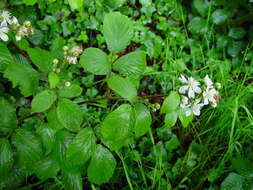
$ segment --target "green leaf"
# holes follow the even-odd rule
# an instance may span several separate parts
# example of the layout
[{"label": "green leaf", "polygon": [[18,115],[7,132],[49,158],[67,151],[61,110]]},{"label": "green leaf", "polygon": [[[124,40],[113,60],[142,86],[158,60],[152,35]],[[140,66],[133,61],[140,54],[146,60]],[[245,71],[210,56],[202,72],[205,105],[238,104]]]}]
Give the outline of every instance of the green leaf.
[{"label": "green leaf", "polygon": [[25,129],[19,128],[21,129],[17,129],[16,132],[12,137],[12,142],[17,149],[19,160],[19,162],[22,166],[23,167],[27,169],[32,167],[35,162],[41,159],[43,153],[42,150],[41,142],[38,137],[34,135],[31,131]]},{"label": "green leaf", "polygon": [[57,87],[58,83],[59,85],[60,80],[57,74],[53,72],[50,72],[48,76],[49,84],[50,84],[50,88],[54,88]]},{"label": "green leaf", "polygon": [[178,107],[180,103],[180,98],[179,94],[175,91],[172,91],[169,95],[164,101],[161,108],[161,113],[169,113],[175,111]]},{"label": "green leaf", "polygon": [[243,27],[234,27],[230,29],[228,35],[230,37],[236,40],[240,40],[241,39],[245,36],[246,32]]},{"label": "green leaf", "polygon": [[222,182],[220,190],[241,190],[243,189],[243,185],[244,179],[243,177],[235,173],[230,173],[224,181]]},{"label": "green leaf", "polygon": [[17,127],[17,123],[18,123],[16,115],[16,111],[15,107],[10,104],[7,100],[2,97],[0,97],[0,131],[4,132],[2,133],[6,133],[10,132]]},{"label": "green leaf", "polygon": [[188,127],[188,126],[193,119],[193,114],[192,114],[188,116],[186,116],[185,111],[182,109],[181,109],[178,111],[179,115],[178,113],[179,119],[181,122],[184,128]]},{"label": "green leaf", "polygon": [[13,157],[13,151],[10,144],[8,140],[4,138],[0,139],[0,176],[6,174],[4,173],[8,173],[11,169],[13,165],[14,160]]},{"label": "green leaf", "polygon": [[150,127],[152,122],[152,118],[149,110],[145,105],[141,104],[136,104],[134,107],[135,121],[134,128],[135,132],[135,136],[138,137],[142,136],[143,135],[148,131]]},{"label": "green leaf", "polygon": [[134,76],[143,74],[143,73],[146,69],[146,55],[144,51],[134,51],[136,52],[132,52],[121,57],[113,64],[113,69],[119,72],[124,75],[129,76]]},{"label": "green leaf", "polygon": [[64,172],[62,172],[62,181],[64,185],[64,189],[67,190],[83,190],[82,185],[82,178],[80,173]]},{"label": "green leaf", "polygon": [[27,5],[31,5],[31,6],[35,4],[36,2],[37,4],[37,0],[21,0]]},{"label": "green leaf", "polygon": [[0,67],[0,72],[3,72],[9,64],[15,63],[14,62],[14,60],[8,49],[4,43],[0,41],[0,64],[1,62]]},{"label": "green leaf", "polygon": [[73,134],[69,132],[64,129],[57,132],[55,136],[55,142],[53,148],[53,157],[57,162],[59,165],[62,171],[67,172],[80,172],[81,168],[82,170],[81,166],[75,166],[71,161],[67,160],[66,156],[66,152],[68,148],[74,137],[74,134]]},{"label": "green leaf", "polygon": [[136,88],[131,81],[127,78],[123,78],[119,76],[115,75],[115,76],[110,77],[107,81],[109,88],[110,88],[122,97],[131,102],[132,102],[136,101],[137,97],[137,92]]},{"label": "green leaf", "polygon": [[52,151],[55,140],[55,135],[57,131],[57,130],[51,127],[50,125],[51,124],[45,123],[41,125],[36,129],[36,133],[40,136],[42,140],[42,144],[45,150],[45,154],[47,155],[48,154]]},{"label": "green leaf", "polygon": [[97,147],[93,155],[90,163],[88,167],[88,178],[90,182],[94,183],[99,185],[105,183],[109,181],[113,174],[116,166],[116,162],[113,156],[110,151],[101,145],[97,145]]},{"label": "green leaf", "polygon": [[208,13],[208,2],[204,0],[193,0],[192,5],[195,10],[203,17],[207,15]]},{"label": "green leaf", "polygon": [[120,148],[124,145],[126,144],[127,140],[130,135],[131,129],[133,128],[132,125],[131,117],[132,113],[132,109],[130,105],[126,104],[125,104],[119,107],[115,110],[109,114],[107,116],[103,122],[102,124],[101,131],[102,135],[106,142],[107,141],[108,141],[107,146],[109,146],[111,150],[116,150]]},{"label": "green leaf", "polygon": [[41,72],[49,73],[52,69],[53,64],[52,63],[54,56],[48,51],[38,48],[29,48],[27,51],[34,64],[36,65]]},{"label": "green leaf", "polygon": [[247,159],[239,157],[238,157],[234,159],[232,159],[232,165],[235,170],[241,175],[246,178],[252,178],[253,176],[253,164]]},{"label": "green leaf", "polygon": [[214,24],[219,25],[224,24],[228,18],[228,14],[229,15],[227,11],[224,9],[218,9],[213,12],[211,17]]},{"label": "green leaf", "polygon": [[4,73],[4,77],[6,78],[13,83],[13,87],[19,86],[20,89],[22,94],[26,97],[32,95],[37,90],[39,77],[37,71],[27,66],[21,64],[13,63],[14,64],[9,64]]},{"label": "green leaf", "polygon": [[41,112],[45,111],[51,107],[57,98],[57,97],[54,91],[49,90],[45,90],[35,96],[32,101],[31,106],[32,107],[31,110],[33,112]]},{"label": "green leaf", "polygon": [[105,38],[106,42],[111,53],[115,54],[125,49],[128,44],[129,44],[131,39],[133,36],[133,27],[132,23],[128,17],[121,14],[122,13],[116,12],[111,12],[113,13],[106,14],[104,18],[103,25],[103,34]]},{"label": "green leaf", "polygon": [[83,113],[80,107],[75,103],[67,99],[61,99],[58,104],[57,111],[57,117],[60,123],[67,129],[71,131],[76,132],[80,130],[80,126],[83,120]]},{"label": "green leaf", "polygon": [[84,128],[79,132],[68,147],[66,156],[68,160],[72,161],[74,163],[78,164],[82,164],[89,160],[93,153],[96,145],[96,138],[91,128]]},{"label": "green leaf", "polygon": [[87,71],[97,75],[105,75],[109,73],[111,69],[111,66],[107,56],[103,51],[97,48],[88,48],[86,49],[85,49],[80,59],[80,63],[85,70],[87,70]]},{"label": "green leaf", "polygon": [[193,17],[195,18],[191,19],[188,25],[188,29],[194,34],[203,34],[207,32],[208,30],[208,28],[206,24],[206,20],[202,18],[198,17]]},{"label": "green leaf", "polygon": [[78,10],[82,8],[83,6],[83,1],[85,0],[68,0],[69,3],[72,9],[78,9]]},{"label": "green leaf", "polygon": [[82,92],[82,89],[79,85],[75,84],[71,84],[71,86],[65,86],[59,89],[58,92],[59,96],[65,98],[72,98],[80,96]]},{"label": "green leaf", "polygon": [[165,126],[171,128],[169,127],[173,127],[176,123],[178,116],[177,112],[175,111],[173,112],[167,113],[165,117]]},{"label": "green leaf", "polygon": [[64,127],[58,119],[56,109],[51,110],[49,113],[48,111],[47,118],[48,122],[51,128],[56,130],[57,131],[64,128]]},{"label": "green leaf", "polygon": [[49,178],[55,178],[59,170],[59,167],[56,161],[49,157],[47,157],[40,160],[34,164],[34,170],[33,168],[34,173],[38,176],[39,179],[44,180],[48,179]]}]

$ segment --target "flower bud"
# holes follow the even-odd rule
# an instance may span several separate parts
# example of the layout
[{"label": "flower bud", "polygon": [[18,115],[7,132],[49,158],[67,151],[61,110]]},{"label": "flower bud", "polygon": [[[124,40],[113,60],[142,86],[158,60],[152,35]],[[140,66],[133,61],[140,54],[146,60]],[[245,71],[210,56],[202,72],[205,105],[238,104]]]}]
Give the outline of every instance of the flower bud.
[{"label": "flower bud", "polygon": [[72,84],[69,82],[65,82],[64,86],[65,85],[67,87],[68,87]]},{"label": "flower bud", "polygon": [[29,21],[25,21],[23,25],[27,27],[30,27],[31,26],[31,22]]},{"label": "flower bud", "polygon": [[63,50],[66,51],[70,48],[67,46],[63,46]]},{"label": "flower bud", "polygon": [[54,60],[53,58],[53,63],[55,67],[59,62],[59,60],[55,58]]},{"label": "flower bud", "polygon": [[60,71],[60,68],[58,68],[54,71],[57,73],[60,73],[61,69]]},{"label": "flower bud", "polygon": [[221,87],[221,83],[217,82],[216,81],[215,86],[217,89],[221,89],[222,85]]}]

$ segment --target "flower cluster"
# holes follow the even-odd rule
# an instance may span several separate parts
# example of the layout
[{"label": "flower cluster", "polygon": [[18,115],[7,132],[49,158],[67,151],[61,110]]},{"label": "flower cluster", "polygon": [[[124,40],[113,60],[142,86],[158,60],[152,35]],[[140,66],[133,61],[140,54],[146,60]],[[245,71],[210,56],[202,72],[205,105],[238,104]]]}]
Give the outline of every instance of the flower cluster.
[{"label": "flower cluster", "polygon": [[83,50],[83,48],[79,46],[75,46],[71,48],[67,47],[69,46],[65,46],[63,47],[64,53],[64,58],[65,62],[69,63],[70,64],[76,64],[78,59],[78,58],[82,52]]},{"label": "flower cluster", "polygon": [[31,23],[30,21],[26,21],[22,24],[20,24],[15,16],[11,16],[11,14],[7,11],[3,10],[5,11],[0,12],[0,39],[4,41],[8,41],[9,38],[7,34],[9,31],[10,28],[15,34],[15,37],[17,41],[21,40],[23,36],[24,37],[34,33],[34,31],[31,25]]},{"label": "flower cluster", "polygon": [[204,79],[204,85],[201,85],[201,83],[192,77],[186,77],[182,74],[179,78],[179,80],[184,84],[179,88],[179,92],[182,96],[181,102],[180,106],[185,110],[185,114],[188,116],[192,114],[199,116],[202,108],[207,105],[212,105],[210,106],[216,107],[218,102],[219,102],[220,97],[219,93],[217,89],[221,89],[221,84],[216,82],[214,86],[213,81],[212,81],[207,74]]}]

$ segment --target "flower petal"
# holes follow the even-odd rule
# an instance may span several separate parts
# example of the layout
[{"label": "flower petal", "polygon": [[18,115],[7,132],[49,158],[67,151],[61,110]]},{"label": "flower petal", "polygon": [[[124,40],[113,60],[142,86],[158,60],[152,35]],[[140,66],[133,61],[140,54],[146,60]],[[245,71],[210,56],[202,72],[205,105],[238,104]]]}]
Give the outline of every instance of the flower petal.
[{"label": "flower petal", "polygon": [[184,94],[185,94],[187,90],[187,89],[190,87],[185,85],[179,88],[179,93]]},{"label": "flower petal", "polygon": [[195,86],[194,91],[199,94],[202,92],[201,88],[197,87],[196,88]]},{"label": "flower petal", "polygon": [[0,37],[3,41],[7,42],[5,41],[8,41],[9,38],[8,35],[7,35],[4,33],[0,33]]},{"label": "flower petal", "polygon": [[212,80],[210,79],[208,75],[206,75],[204,79],[204,81],[207,86],[207,87],[211,87],[213,84]]},{"label": "flower petal", "polygon": [[188,95],[189,98],[194,98],[195,96],[195,94],[192,88],[189,88]]},{"label": "flower petal", "polygon": [[188,81],[185,76],[181,74],[179,78],[179,80],[183,83],[187,83]]}]

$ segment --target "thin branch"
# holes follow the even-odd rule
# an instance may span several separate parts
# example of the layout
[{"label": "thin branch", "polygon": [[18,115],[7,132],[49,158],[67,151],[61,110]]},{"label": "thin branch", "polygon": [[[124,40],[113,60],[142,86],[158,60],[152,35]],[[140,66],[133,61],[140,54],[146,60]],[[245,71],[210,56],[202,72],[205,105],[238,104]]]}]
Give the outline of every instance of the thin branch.
[{"label": "thin branch", "polygon": [[[123,98],[119,97],[104,97],[100,98],[96,98],[92,99],[79,102],[76,104],[80,105],[88,103],[92,103],[102,100],[123,100]],[[19,123],[21,123],[25,120],[32,117],[36,117],[41,115],[42,114],[46,112],[38,112],[39,113],[35,113],[29,114],[24,116],[19,119]],[[150,99],[155,98],[163,98],[167,96],[168,95],[145,95],[143,96],[139,96],[142,98],[146,98]],[[45,111],[47,112],[48,111],[50,110]]]}]

